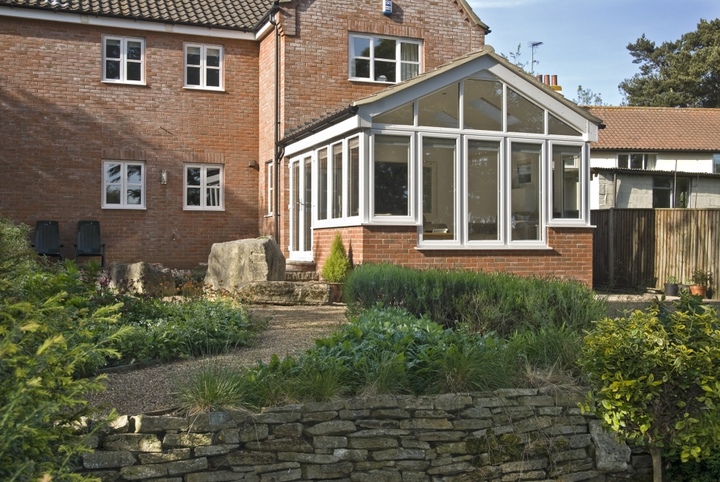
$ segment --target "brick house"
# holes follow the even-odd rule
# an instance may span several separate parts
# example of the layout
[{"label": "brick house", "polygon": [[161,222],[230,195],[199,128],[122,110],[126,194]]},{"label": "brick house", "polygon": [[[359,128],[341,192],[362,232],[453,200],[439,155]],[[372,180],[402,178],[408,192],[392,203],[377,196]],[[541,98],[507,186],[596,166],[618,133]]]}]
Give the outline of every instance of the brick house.
[{"label": "brick house", "polygon": [[149,261],[180,269],[206,261],[212,243],[267,234],[275,236],[290,262],[306,263],[319,271],[336,230],[352,250],[355,262],[388,261],[416,267],[460,267],[525,274],[540,273],[592,283],[592,230],[589,220],[589,142],[596,140],[599,120],[507,62],[484,45],[488,28],[463,0],[407,1],[248,0],[160,1],[0,0],[0,165],[6,174],[0,190],[0,214],[31,225],[40,219],[59,220],[66,253],[70,257],[77,220],[100,220],[109,262]]},{"label": "brick house", "polygon": [[702,108],[632,107],[602,106],[588,108],[592,114],[602,118],[607,125],[599,134],[598,140],[592,144],[591,166],[593,175],[591,182],[591,209],[630,208],[720,208],[720,109]]}]

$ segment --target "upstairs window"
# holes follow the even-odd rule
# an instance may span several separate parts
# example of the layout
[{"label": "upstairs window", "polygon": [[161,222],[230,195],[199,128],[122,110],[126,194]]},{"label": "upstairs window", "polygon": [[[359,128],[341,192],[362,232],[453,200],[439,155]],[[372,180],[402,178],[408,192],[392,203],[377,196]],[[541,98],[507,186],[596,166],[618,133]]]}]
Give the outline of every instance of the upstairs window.
[{"label": "upstairs window", "polygon": [[644,153],[631,153],[627,154],[619,154],[617,158],[618,160],[618,168],[625,169],[654,170],[656,163],[656,154]]},{"label": "upstairs window", "polygon": [[105,36],[103,39],[103,82],[109,82],[122,83],[141,84],[145,84],[145,43],[144,39],[124,37],[115,37]]},{"label": "upstairs window", "polygon": [[185,88],[191,88],[217,90],[223,89],[223,50],[222,46],[193,44],[185,44]]},{"label": "upstairs window", "polygon": [[718,174],[720,174],[720,154],[713,154],[713,173]]},{"label": "upstairs window", "polygon": [[223,190],[223,167],[218,165],[185,165],[185,197],[184,208],[187,210],[222,210],[224,207]]},{"label": "upstairs window", "polygon": [[421,42],[417,40],[389,38],[370,35],[351,34],[349,38],[349,72],[350,80],[356,80],[387,83],[395,83],[409,79],[418,75],[421,70]]}]

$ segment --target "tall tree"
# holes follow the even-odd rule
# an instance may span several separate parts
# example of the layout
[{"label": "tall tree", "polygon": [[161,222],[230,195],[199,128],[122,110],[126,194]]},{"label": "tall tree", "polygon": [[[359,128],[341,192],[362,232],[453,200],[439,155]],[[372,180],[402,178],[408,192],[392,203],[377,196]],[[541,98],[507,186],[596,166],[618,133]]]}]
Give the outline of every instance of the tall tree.
[{"label": "tall tree", "polygon": [[599,106],[604,105],[601,95],[592,91],[592,90],[588,88],[584,89],[580,84],[577,89],[576,98],[572,101],[579,105],[588,106]]},{"label": "tall tree", "polygon": [[696,31],[684,34],[679,40],[665,42],[658,46],[644,35],[635,42],[626,46],[634,58],[633,63],[640,64],[640,72],[631,78],[625,80],[619,85],[619,89],[624,92],[628,105],[645,106],[695,107],[720,107],[720,18],[710,21],[700,20]]}]

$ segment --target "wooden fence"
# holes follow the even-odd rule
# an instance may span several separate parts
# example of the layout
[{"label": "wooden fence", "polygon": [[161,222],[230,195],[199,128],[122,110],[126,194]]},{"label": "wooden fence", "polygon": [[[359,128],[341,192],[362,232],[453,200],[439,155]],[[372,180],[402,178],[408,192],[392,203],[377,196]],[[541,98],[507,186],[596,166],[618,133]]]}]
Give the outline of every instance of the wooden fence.
[{"label": "wooden fence", "polygon": [[611,209],[591,211],[591,221],[596,227],[594,235],[593,282],[596,288],[622,289],[627,288],[661,288],[670,275],[676,277],[679,283],[687,283],[695,269],[710,271],[714,278],[709,292],[715,300],[720,298],[718,287],[720,274],[720,209]]}]

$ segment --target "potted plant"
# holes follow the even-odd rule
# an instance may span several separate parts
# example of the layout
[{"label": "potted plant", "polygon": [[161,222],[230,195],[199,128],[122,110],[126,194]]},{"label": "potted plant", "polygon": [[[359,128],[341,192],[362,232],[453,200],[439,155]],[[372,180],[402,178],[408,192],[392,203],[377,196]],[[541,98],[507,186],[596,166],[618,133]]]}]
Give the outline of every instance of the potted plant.
[{"label": "potted plant", "polygon": [[692,283],[689,287],[691,294],[700,296],[705,297],[708,288],[712,282],[712,272],[699,269],[693,270],[692,279]]},{"label": "potted plant", "polygon": [[323,279],[328,283],[330,291],[330,302],[337,302],[341,300],[342,296],[342,285],[351,267],[351,263],[344,246],[342,240],[340,233],[336,233],[330,248],[330,252],[324,263],[321,273]]},{"label": "potted plant", "polygon": [[676,277],[670,275],[666,280],[664,284],[664,294],[667,296],[678,296],[678,283]]}]

